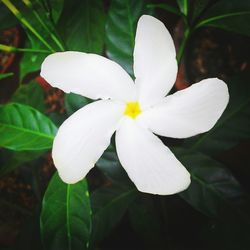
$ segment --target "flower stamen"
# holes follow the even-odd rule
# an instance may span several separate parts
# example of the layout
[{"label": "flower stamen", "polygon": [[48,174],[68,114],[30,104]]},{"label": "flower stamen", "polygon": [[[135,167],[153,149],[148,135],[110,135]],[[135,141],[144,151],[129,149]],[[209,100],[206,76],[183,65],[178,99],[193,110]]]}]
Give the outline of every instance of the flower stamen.
[{"label": "flower stamen", "polygon": [[137,102],[128,102],[125,109],[124,114],[125,115],[130,117],[134,119],[142,112],[140,106],[141,105]]}]

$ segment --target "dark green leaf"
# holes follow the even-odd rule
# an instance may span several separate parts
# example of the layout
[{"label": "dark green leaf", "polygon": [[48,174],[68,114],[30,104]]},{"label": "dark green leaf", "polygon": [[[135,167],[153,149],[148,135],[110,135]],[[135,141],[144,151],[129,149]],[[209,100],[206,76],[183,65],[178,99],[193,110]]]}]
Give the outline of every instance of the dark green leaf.
[{"label": "dark green leaf", "polygon": [[74,0],[76,1],[69,0],[65,0],[64,8],[58,24],[58,28],[63,38],[66,43],[68,50],[75,50],[79,51],[96,53],[100,54],[103,50],[104,40],[104,36],[105,14],[104,10],[103,1],[97,0]]},{"label": "dark green leaf", "polygon": [[233,250],[240,249],[238,250],[244,249],[248,249],[250,245],[249,231],[249,227],[248,225],[244,225],[238,221],[233,218],[227,221],[221,222],[216,221],[207,225],[207,227],[202,229],[201,232],[202,238],[202,242],[206,242],[206,245],[207,249],[220,249]]},{"label": "dark green leaf", "polygon": [[177,2],[179,6],[180,10],[183,14],[185,16],[189,15],[188,14],[189,8],[189,1],[187,0],[177,0]]},{"label": "dark green leaf", "polygon": [[196,27],[207,26],[212,26],[216,27],[230,31],[236,32],[245,35],[250,36],[250,1],[229,0],[221,0],[208,9]]},{"label": "dark green leaf", "polygon": [[71,93],[65,95],[65,107],[67,114],[68,115],[70,116],[71,115],[78,110],[84,106],[90,103],[91,101],[91,100],[83,96],[77,94]]},{"label": "dark green leaf", "polygon": [[250,138],[250,111],[249,107],[250,101],[250,95],[249,74],[241,74],[243,75],[236,76],[227,82],[229,88],[229,92],[230,96],[228,107],[219,120],[213,129],[204,134],[185,140],[185,145],[189,148],[203,152],[210,155],[216,155],[221,152],[229,149],[241,142],[242,142]]},{"label": "dark green leaf", "polygon": [[166,237],[164,234],[163,227],[163,222],[159,212],[156,207],[153,199],[149,195],[145,196],[141,194],[134,202],[130,204],[129,209],[129,217],[131,225],[134,230],[143,240],[148,245],[146,246],[151,246],[151,249],[167,249],[166,242],[165,243]]},{"label": "dark green leaf", "polygon": [[23,1],[15,0],[10,4],[6,4],[8,3],[3,2],[9,10],[13,13],[25,30],[32,44],[32,47],[37,49],[40,48],[47,48],[52,52],[62,48],[58,44],[58,39],[55,33],[54,26],[51,21],[44,6],[38,1]]},{"label": "dark green leaf", "polygon": [[99,169],[109,178],[110,178],[112,182],[120,183],[121,184],[122,183],[128,186],[133,186],[133,185],[128,176],[126,172],[121,165],[118,158],[116,153],[113,147],[111,146],[110,145],[109,150],[106,150],[102,156],[98,161],[96,164]]},{"label": "dark green leaf", "polygon": [[45,8],[44,14],[51,20],[52,24],[56,24],[59,19],[60,16],[62,12],[64,4],[64,0],[39,0],[40,4],[41,5]]},{"label": "dark green leaf", "polygon": [[[14,4],[22,14],[31,29],[29,28],[21,22],[27,34],[29,41],[26,42],[26,48],[30,47],[34,49],[41,50],[57,51],[63,50],[63,46],[55,31],[55,26],[51,18],[51,12],[42,4],[38,1],[31,1],[32,5],[29,7],[15,0]],[[20,63],[20,77],[21,81],[29,73],[40,70],[41,64],[45,58],[49,54],[43,53],[34,53],[26,52],[23,56]],[[52,6],[53,8],[55,0],[50,3],[51,8]],[[59,16],[55,16],[55,21],[57,17]],[[59,7],[58,11],[60,12]]]},{"label": "dark green leaf", "polygon": [[23,104],[28,105],[34,108],[43,113],[45,112],[44,93],[44,92],[41,86],[36,82],[31,82],[28,84],[20,85],[19,87],[12,97],[11,101],[14,102]]},{"label": "dark green leaf", "polygon": [[[29,10],[25,16],[35,31],[33,31],[25,25],[24,25],[26,29],[29,40],[31,42],[32,48],[38,49],[42,49],[44,47],[48,49],[52,52],[60,51],[64,51],[65,49],[64,45],[56,29],[56,23],[57,23],[62,11],[64,0],[47,0],[43,1],[39,0],[27,5]],[[35,59],[28,54],[26,56],[26,61],[31,60],[36,61],[36,66],[32,67],[39,69],[38,66],[39,62],[42,62],[46,55],[47,54],[40,54],[38,58]]]},{"label": "dark green leaf", "polygon": [[53,177],[44,196],[41,217],[41,233],[46,250],[83,250],[88,248],[89,240],[91,229],[91,211],[87,183],[85,179],[75,184],[64,184],[56,172]]},{"label": "dark green leaf", "polygon": [[[47,1],[23,1],[16,0],[12,1],[13,6],[9,5],[10,10],[15,13],[15,16],[18,20],[25,30],[28,37],[29,41],[26,45],[27,49],[30,45],[31,48],[39,50],[48,50],[52,52],[59,51],[64,49],[63,45],[55,30],[55,25],[54,23],[60,14],[60,9],[63,7],[57,3],[60,0]],[[43,61],[47,54],[39,53],[40,54],[29,53],[25,53],[21,61],[20,66],[20,75],[21,81],[27,73],[39,70],[42,61]],[[42,3],[46,3],[50,6],[50,10]],[[51,8],[56,10],[57,14],[53,13]],[[54,15],[54,22],[52,19],[52,15]],[[5,9],[10,12],[5,6],[4,7]]]},{"label": "dark green leaf", "polygon": [[14,103],[9,104],[0,106],[0,146],[10,149],[18,151],[33,150],[41,150],[48,149],[52,147],[52,143],[57,129],[53,123],[46,116],[42,114],[38,111],[28,106],[20,104]]},{"label": "dark green leaf", "polygon": [[132,62],[133,64],[133,53],[137,21],[141,15],[146,13],[146,6],[145,1],[141,0],[112,0],[111,5],[109,9],[107,21],[106,26],[106,40],[107,54],[109,58],[115,61],[121,65],[129,74],[133,75]]},{"label": "dark green leaf", "polygon": [[135,198],[137,194],[136,188],[117,185],[113,185],[108,187],[97,189],[91,196],[91,203],[93,211],[93,228],[91,238],[91,246],[97,243],[106,237],[115,226],[121,219],[125,213],[127,211],[128,207]]},{"label": "dark green leaf", "polygon": [[4,30],[5,29],[10,28],[17,25],[18,23],[17,19],[14,17],[12,13],[10,13],[10,12],[1,2],[0,4],[0,14],[1,12],[0,19],[0,30]]},{"label": "dark green leaf", "polygon": [[180,10],[171,5],[164,3],[160,3],[162,4],[149,4],[148,3],[147,8],[153,9],[157,9],[157,8],[165,10],[169,12],[177,15],[182,16],[182,13],[179,11]]},{"label": "dark green leaf", "polygon": [[61,126],[62,123],[67,119],[67,115],[63,113],[63,114],[56,112],[52,112],[48,114],[48,116],[54,123],[57,127]]},{"label": "dark green leaf", "polygon": [[192,181],[188,189],[181,193],[181,197],[185,200],[192,206],[199,211],[210,217],[226,221],[233,218],[237,219],[239,223],[245,222],[250,225],[250,197],[244,191],[241,186],[233,176],[229,170],[228,170],[221,164],[209,157],[197,152],[191,152],[184,150],[179,150],[175,152],[178,158],[188,170],[190,172]]},{"label": "dark green leaf", "polygon": [[11,72],[9,73],[4,73],[0,74],[0,80],[10,77],[14,75],[15,74]]},{"label": "dark green leaf", "polygon": [[45,150],[39,151],[15,151],[1,148],[0,153],[0,177],[2,177],[6,175],[20,167],[27,166],[32,168],[33,166],[31,162],[37,159],[43,155],[46,151]]},{"label": "dark green leaf", "polygon": [[45,151],[13,151],[5,149],[2,149],[0,152],[0,177],[1,177],[10,172],[14,170],[25,163],[29,162],[36,159],[41,156],[44,152]]},{"label": "dark green leaf", "polygon": [[[27,74],[40,70],[42,62],[48,54],[40,53],[30,53],[26,52],[23,56],[20,63],[20,75],[21,83],[23,79]],[[41,47],[36,46],[32,46],[32,48],[35,48],[40,49]],[[33,43],[38,43],[37,41]],[[44,48],[43,46],[42,48]]]},{"label": "dark green leaf", "polygon": [[194,4],[193,5],[193,11],[192,18],[193,20],[199,17],[204,10],[205,10],[208,5],[210,1],[211,0],[195,0]]}]

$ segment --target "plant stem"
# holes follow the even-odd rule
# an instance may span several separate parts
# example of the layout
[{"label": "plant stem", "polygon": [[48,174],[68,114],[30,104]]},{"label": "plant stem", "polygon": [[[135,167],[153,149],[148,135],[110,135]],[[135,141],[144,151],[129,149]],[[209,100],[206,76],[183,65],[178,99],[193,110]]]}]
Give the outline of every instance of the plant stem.
[{"label": "plant stem", "polygon": [[184,32],[184,35],[182,40],[178,51],[177,55],[176,59],[177,58],[178,65],[180,65],[181,60],[183,56],[185,48],[186,48],[187,43],[190,36],[191,32],[189,27],[188,26]]},{"label": "plant stem", "polygon": [[18,48],[2,44],[0,44],[0,51],[11,52],[24,52],[39,53],[43,53],[47,54],[51,52],[52,51],[46,50],[40,50],[29,48]]},{"label": "plant stem", "polygon": [[0,80],[13,76],[15,74],[12,72],[8,72],[10,73],[0,73]]},{"label": "plant stem", "polygon": [[51,52],[55,52],[55,51],[46,41],[33,27],[25,18],[19,10],[12,4],[10,0],[2,0],[3,4],[10,10],[21,23],[37,37]]},{"label": "plant stem", "polygon": [[186,17],[188,13],[188,4],[187,0],[184,0],[183,3],[183,13]]},{"label": "plant stem", "polygon": [[243,11],[241,12],[227,13],[227,14],[211,17],[207,19],[203,20],[196,25],[195,28],[196,29],[202,26],[208,25],[210,23],[214,21],[230,17],[234,16],[245,15],[249,15],[250,13],[250,11]]},{"label": "plant stem", "polygon": [[46,24],[42,19],[39,14],[34,8],[32,3],[28,0],[22,0],[27,7],[32,11],[34,15],[40,23],[42,26],[47,32],[60,49],[62,51],[64,51],[65,50],[62,44],[59,40],[55,35],[49,28]]}]

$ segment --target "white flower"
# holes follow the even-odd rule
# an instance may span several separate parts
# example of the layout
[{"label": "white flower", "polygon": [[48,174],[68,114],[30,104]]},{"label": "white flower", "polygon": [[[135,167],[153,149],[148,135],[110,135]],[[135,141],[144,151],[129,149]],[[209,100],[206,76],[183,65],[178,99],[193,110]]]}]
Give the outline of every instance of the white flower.
[{"label": "white flower", "polygon": [[186,89],[165,97],[172,87],[176,79],[177,71],[176,55],[173,40],[163,23],[153,17],[145,15],[140,18],[137,27],[134,52],[134,67],[135,83],[131,78],[117,63],[98,55],[78,52],[60,52],[48,56],[42,64],[41,75],[50,83],[66,92],[71,92],[95,99],[101,99],[86,106],[77,111],[61,125],[54,141],[52,155],[56,167],[62,180],[67,183],[74,183],[82,179],[96,163],[110,143],[111,136],[116,130],[116,147],[119,160],[133,182],[140,191],[149,193],[165,195],[179,192],[187,188],[190,183],[190,175],[183,165],[179,162],[173,154],[153,133],[163,136],[178,138],[185,138],[205,132],[212,128],[223,112],[228,102],[229,96],[226,84],[217,78],[207,79],[193,85]]}]

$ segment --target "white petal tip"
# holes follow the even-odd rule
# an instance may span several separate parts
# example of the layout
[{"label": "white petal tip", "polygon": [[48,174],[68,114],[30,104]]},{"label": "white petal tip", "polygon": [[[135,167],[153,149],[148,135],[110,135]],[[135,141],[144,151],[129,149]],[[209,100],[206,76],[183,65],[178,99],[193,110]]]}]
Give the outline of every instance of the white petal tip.
[{"label": "white petal tip", "polygon": [[137,187],[137,188],[140,192],[147,193],[155,195],[171,195],[179,193],[187,189],[191,183],[190,173],[189,175],[188,171],[186,177],[184,177],[183,182],[180,182],[179,185],[173,186],[172,185],[170,190],[169,185],[166,189],[162,187],[162,189],[159,184],[159,188],[153,188]]},{"label": "white petal tip", "polygon": [[67,174],[63,173],[63,171],[58,171],[59,176],[64,183],[69,184],[74,184],[82,180],[85,177],[74,176],[70,176]]},{"label": "white petal tip", "polygon": [[153,16],[144,14],[145,15],[142,15],[139,19],[138,24],[139,22],[143,22],[146,21],[144,22],[149,21],[155,21],[161,23],[163,23],[161,21],[154,17]]},{"label": "white petal tip", "polygon": [[225,95],[225,100],[227,104],[229,101],[229,90],[227,84],[222,80],[218,78],[215,78],[217,82],[217,83],[221,85],[222,91],[224,91]]}]

